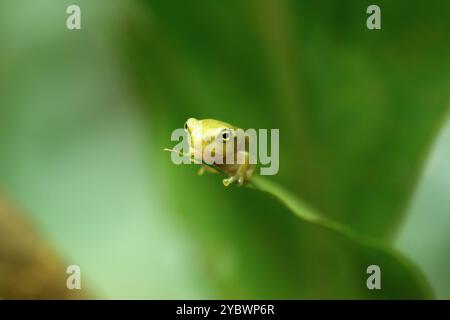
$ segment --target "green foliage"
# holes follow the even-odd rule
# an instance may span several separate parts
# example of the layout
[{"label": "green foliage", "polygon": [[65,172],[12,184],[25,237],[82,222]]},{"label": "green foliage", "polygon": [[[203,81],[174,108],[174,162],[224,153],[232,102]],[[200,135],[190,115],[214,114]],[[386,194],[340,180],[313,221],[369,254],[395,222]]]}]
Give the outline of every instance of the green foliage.
[{"label": "green foliage", "polygon": [[[392,237],[403,219],[428,149],[448,110],[450,74],[449,4],[441,1],[378,1],[382,11],[382,31],[368,31],[365,25],[367,1],[268,1],[134,1],[82,2],[83,29],[74,33],[59,29],[66,3],[54,0],[43,1],[20,18],[6,14],[16,7],[15,1],[0,4],[0,37],[12,29],[0,54],[0,106],[0,177],[7,190],[41,226],[68,260],[78,262],[101,298],[429,298],[434,297],[421,271],[392,247]],[[218,175],[196,176],[194,165],[175,167],[161,148],[170,147],[170,133],[189,117],[218,119],[246,128],[280,128],[280,173],[276,176],[255,179],[256,188],[224,188]],[[366,289],[366,268],[374,263],[382,269],[382,291]],[[52,7],[44,19],[37,13]],[[24,30],[19,21],[29,21]]]}]

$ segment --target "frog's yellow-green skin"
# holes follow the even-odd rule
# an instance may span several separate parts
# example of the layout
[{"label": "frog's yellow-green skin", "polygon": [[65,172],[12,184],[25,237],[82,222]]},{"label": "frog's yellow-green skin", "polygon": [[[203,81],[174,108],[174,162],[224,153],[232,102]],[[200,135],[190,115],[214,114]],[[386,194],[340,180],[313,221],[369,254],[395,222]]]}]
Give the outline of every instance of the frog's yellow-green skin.
[{"label": "frog's yellow-green skin", "polygon": [[[208,119],[198,120],[194,118],[189,118],[184,127],[188,134],[189,151],[192,158],[198,158],[199,152],[203,156],[205,151],[210,147],[218,150],[222,150],[223,163],[214,163],[214,166],[218,167],[223,171],[229,175],[229,178],[223,179],[223,184],[227,186],[236,181],[240,186],[249,181],[254,173],[255,165],[249,163],[248,139],[243,147],[239,147],[235,142],[233,150],[226,150],[226,141],[237,138],[236,130],[239,128],[225,122],[213,119]],[[241,164],[227,164],[225,160],[227,154],[230,153],[235,157],[239,154],[245,161]],[[201,176],[205,171],[214,172],[218,172],[210,167],[203,164],[198,172]]]}]

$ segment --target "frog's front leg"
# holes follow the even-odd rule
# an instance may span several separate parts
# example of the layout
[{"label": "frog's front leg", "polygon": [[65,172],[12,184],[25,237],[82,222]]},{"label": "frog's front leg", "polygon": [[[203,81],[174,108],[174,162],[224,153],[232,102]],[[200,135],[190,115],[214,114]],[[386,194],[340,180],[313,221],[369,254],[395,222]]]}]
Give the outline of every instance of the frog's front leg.
[{"label": "frog's front leg", "polygon": [[206,172],[217,173],[217,170],[206,165],[201,165],[201,166],[198,171],[197,173],[201,176],[202,175]]},{"label": "frog's front leg", "polygon": [[200,177],[201,176],[204,174],[206,170],[204,165],[201,165],[197,173]]},{"label": "frog's front leg", "polygon": [[239,186],[242,186],[247,178],[249,178],[247,174],[252,165],[249,162],[249,154],[247,151],[243,151],[244,163],[240,164],[239,165],[237,170],[235,174],[234,175],[229,177],[230,178],[223,179],[223,183],[225,186],[229,186],[232,182],[237,182]]}]

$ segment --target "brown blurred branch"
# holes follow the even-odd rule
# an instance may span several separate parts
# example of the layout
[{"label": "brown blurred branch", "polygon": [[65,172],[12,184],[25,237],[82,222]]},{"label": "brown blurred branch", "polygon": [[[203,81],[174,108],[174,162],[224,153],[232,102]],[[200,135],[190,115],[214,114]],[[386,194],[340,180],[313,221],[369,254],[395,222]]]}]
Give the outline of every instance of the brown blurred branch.
[{"label": "brown blurred branch", "polygon": [[68,290],[66,287],[66,280],[68,275],[65,273],[66,267],[59,259],[48,243],[41,239],[28,221],[21,215],[11,208],[3,194],[0,193],[0,299],[66,299],[81,298],[85,295],[79,290]]}]

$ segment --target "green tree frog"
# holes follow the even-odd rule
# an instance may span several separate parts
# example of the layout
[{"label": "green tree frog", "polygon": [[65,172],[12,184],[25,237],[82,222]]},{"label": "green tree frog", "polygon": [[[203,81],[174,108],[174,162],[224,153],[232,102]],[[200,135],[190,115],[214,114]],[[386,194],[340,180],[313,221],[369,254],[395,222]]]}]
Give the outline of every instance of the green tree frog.
[{"label": "green tree frog", "polygon": [[199,120],[191,118],[186,121],[184,128],[188,135],[188,139],[189,151],[191,158],[201,160],[205,162],[206,157],[210,156],[214,156],[215,161],[206,162],[213,165],[213,167],[204,164],[203,163],[198,173],[201,175],[206,171],[211,172],[218,172],[212,167],[218,168],[230,176],[227,178],[223,179],[223,185],[228,186],[234,182],[241,186],[250,180],[254,172],[256,164],[250,164],[249,150],[249,137],[246,136],[243,130],[228,123],[213,119],[207,119]]}]

